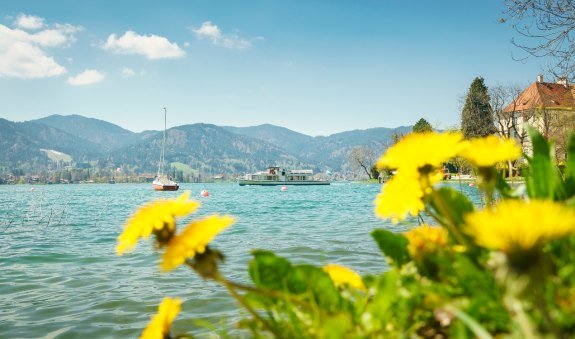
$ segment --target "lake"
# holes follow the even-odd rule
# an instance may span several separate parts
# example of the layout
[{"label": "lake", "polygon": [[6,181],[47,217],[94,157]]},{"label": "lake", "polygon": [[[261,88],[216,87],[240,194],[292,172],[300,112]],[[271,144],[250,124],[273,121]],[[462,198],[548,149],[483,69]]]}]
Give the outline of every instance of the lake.
[{"label": "lake", "polygon": [[[401,231],[418,224],[415,218],[399,225],[393,225],[374,216],[373,201],[381,187],[375,184],[335,183],[329,186],[289,186],[286,192],[277,187],[245,186],[229,183],[217,184],[182,184],[179,192],[155,192],[150,184],[22,185],[0,185],[0,333],[2,337],[39,338],[113,337],[118,338],[138,337],[164,296],[179,297],[183,300],[182,310],[174,325],[174,333],[189,332],[193,334],[207,333],[207,329],[189,318],[218,323],[223,319],[231,322],[238,317],[237,307],[220,286],[202,281],[194,272],[182,267],[170,273],[159,273],[158,256],[153,253],[150,241],[141,241],[132,253],[119,257],[115,253],[116,240],[126,220],[140,205],[155,199],[178,196],[185,190],[190,190],[193,197],[203,204],[195,216],[206,216],[214,213],[229,214],[237,218],[237,222],[216,238],[211,246],[227,255],[221,269],[229,279],[248,283],[247,267],[252,249],[267,249],[296,263],[312,263],[318,265],[337,263],[348,266],[361,274],[376,273],[388,268],[369,232],[377,227]],[[209,190],[210,197],[199,197],[202,189]],[[465,190],[472,192],[465,184]]]}]

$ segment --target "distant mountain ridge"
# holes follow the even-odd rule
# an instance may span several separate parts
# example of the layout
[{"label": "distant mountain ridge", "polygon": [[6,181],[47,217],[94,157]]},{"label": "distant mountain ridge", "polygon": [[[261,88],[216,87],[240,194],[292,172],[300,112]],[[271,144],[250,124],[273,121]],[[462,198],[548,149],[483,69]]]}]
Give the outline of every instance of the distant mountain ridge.
[{"label": "distant mountain ridge", "polygon": [[314,138],[310,136],[290,130],[284,127],[281,127],[269,124],[263,124],[263,125],[244,127],[237,127],[225,126],[222,128],[234,133],[243,135],[268,142],[284,149],[292,153],[299,153],[303,149],[304,149],[312,142]]},{"label": "distant mountain ridge", "polygon": [[347,159],[348,154],[354,147],[361,146],[371,147],[382,152],[389,143],[394,133],[405,134],[411,132],[412,126],[403,126],[395,128],[373,128],[365,130],[355,130],[338,133],[327,136],[320,136],[312,137],[307,135],[292,131],[286,128],[267,124],[249,127],[223,127],[235,133],[241,134],[269,142],[285,149],[297,155],[305,162],[315,163],[319,167],[327,167],[336,170],[342,170],[341,166]]},{"label": "distant mountain ridge", "polygon": [[63,116],[58,114],[30,121],[39,124],[48,125],[96,144],[102,145],[104,149],[111,150],[123,147],[140,141],[140,135],[116,125],[102,120],[92,118],[88,118],[78,115],[73,115]]},{"label": "distant mountain ridge", "polygon": [[[278,126],[267,124],[248,127],[219,126],[200,123],[173,127],[167,130],[166,159],[168,163],[182,163],[204,174],[227,174],[238,175],[275,165],[313,169],[317,172],[349,170],[348,157],[349,151],[355,146],[369,146],[382,152],[394,133],[406,134],[412,130],[410,126],[349,131],[326,136],[313,137]],[[108,122],[78,115],[52,115],[40,119],[17,123],[0,118],[0,145],[4,151],[0,155],[0,170],[17,167],[32,171],[50,166],[50,159],[39,149],[48,149],[69,154],[76,163],[89,163],[98,168],[122,168],[137,173],[156,172],[162,138],[162,131],[149,131],[135,133]]]}]

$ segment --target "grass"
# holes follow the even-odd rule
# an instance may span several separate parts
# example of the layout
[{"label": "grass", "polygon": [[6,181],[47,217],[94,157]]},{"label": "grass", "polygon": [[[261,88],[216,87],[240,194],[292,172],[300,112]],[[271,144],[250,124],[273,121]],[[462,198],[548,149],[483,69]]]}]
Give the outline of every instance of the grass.
[{"label": "grass", "polygon": [[53,162],[58,163],[61,161],[66,162],[70,162],[72,161],[72,157],[70,155],[60,152],[54,150],[40,149],[43,152],[48,156],[48,158],[52,160]]},{"label": "grass", "polygon": [[198,170],[194,169],[187,165],[180,162],[173,162],[169,164],[171,165],[170,166],[174,167],[178,170],[182,171],[185,174],[190,174],[194,176],[197,176],[198,174]]}]

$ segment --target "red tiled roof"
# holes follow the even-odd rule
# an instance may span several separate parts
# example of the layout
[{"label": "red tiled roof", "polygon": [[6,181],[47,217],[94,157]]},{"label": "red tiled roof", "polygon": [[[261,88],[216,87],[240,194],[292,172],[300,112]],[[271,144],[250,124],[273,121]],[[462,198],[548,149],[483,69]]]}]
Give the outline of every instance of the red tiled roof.
[{"label": "red tiled roof", "polygon": [[513,101],[509,105],[504,108],[503,112],[508,112],[521,111],[536,108],[546,108],[550,109],[554,108],[567,109],[573,109],[574,103],[575,88],[572,86],[564,86],[563,84],[539,82],[534,82]]}]

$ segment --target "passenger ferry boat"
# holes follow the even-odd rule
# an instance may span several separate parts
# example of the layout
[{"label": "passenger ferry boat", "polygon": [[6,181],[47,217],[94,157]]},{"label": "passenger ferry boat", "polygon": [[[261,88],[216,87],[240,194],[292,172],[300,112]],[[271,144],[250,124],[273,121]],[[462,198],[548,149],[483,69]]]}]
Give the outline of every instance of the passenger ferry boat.
[{"label": "passenger ferry boat", "polygon": [[313,177],[313,170],[286,170],[276,166],[269,166],[267,171],[260,171],[255,173],[247,174],[241,179],[239,181],[239,186],[250,185],[265,185],[269,186],[278,185],[330,185],[330,181],[326,180],[315,180]]}]

